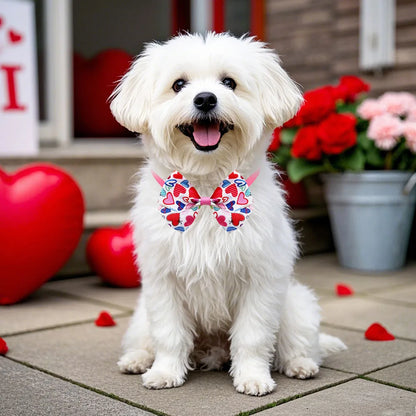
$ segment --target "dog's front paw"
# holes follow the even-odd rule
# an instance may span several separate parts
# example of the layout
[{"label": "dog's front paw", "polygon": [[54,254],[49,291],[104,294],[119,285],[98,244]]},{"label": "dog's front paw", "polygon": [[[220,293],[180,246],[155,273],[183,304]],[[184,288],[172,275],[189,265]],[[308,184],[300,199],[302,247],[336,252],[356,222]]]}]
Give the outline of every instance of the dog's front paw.
[{"label": "dog's front paw", "polygon": [[291,360],[287,363],[285,367],[284,372],[288,377],[302,379],[307,379],[312,377],[316,375],[319,371],[319,367],[313,359],[309,358],[302,357],[298,357]]},{"label": "dog's front paw", "polygon": [[274,389],[276,384],[273,379],[269,375],[261,377],[257,376],[249,375],[251,376],[241,376],[235,377],[233,383],[236,389],[239,393],[243,393],[249,395],[258,396],[262,396],[271,393]]},{"label": "dog's front paw", "polygon": [[136,350],[125,353],[119,360],[117,364],[119,368],[122,373],[141,374],[148,370],[151,366],[154,359],[153,355],[143,349],[139,349],[141,350]]},{"label": "dog's front paw", "polygon": [[146,388],[151,389],[160,389],[176,387],[181,386],[185,380],[185,376],[176,374],[165,371],[151,369],[142,375],[143,384]]}]

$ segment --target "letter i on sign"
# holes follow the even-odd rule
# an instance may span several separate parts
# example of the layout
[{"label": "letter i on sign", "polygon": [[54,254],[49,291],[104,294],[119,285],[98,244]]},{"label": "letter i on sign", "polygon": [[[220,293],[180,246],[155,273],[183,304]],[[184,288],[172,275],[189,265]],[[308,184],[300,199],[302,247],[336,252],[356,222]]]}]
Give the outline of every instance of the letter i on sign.
[{"label": "letter i on sign", "polygon": [[27,0],[16,1],[12,0],[0,0],[0,157],[7,156],[34,155],[38,153],[38,108],[36,62],[34,6],[34,2]]}]

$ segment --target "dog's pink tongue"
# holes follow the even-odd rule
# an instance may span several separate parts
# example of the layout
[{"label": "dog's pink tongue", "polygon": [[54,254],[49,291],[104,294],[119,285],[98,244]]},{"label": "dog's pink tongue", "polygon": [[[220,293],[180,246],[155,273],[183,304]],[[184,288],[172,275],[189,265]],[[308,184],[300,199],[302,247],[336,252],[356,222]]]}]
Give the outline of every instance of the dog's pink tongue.
[{"label": "dog's pink tongue", "polygon": [[203,125],[196,123],[193,126],[194,129],[193,136],[196,142],[201,146],[213,146],[217,144],[221,138],[221,134],[219,130],[219,124]]}]

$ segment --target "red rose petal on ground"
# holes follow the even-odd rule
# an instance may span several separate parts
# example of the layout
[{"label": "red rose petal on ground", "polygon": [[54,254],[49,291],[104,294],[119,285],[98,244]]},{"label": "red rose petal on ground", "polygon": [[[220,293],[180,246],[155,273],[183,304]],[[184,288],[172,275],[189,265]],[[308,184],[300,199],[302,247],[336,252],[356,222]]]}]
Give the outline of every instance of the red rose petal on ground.
[{"label": "red rose petal on ground", "polygon": [[8,352],[8,348],[7,344],[4,339],[0,337],[0,355],[4,355]]},{"label": "red rose petal on ground", "polygon": [[106,311],[101,311],[97,319],[95,321],[95,325],[98,326],[112,326],[116,325],[116,323],[113,319],[111,315]]},{"label": "red rose petal on ground", "polygon": [[339,296],[349,296],[354,294],[354,290],[349,286],[344,284],[337,284],[335,288],[336,294]]},{"label": "red rose petal on ground", "polygon": [[390,341],[395,339],[394,335],[393,335],[387,331],[387,329],[380,324],[378,323],[373,323],[373,324],[369,326],[365,333],[365,338],[372,341]]}]

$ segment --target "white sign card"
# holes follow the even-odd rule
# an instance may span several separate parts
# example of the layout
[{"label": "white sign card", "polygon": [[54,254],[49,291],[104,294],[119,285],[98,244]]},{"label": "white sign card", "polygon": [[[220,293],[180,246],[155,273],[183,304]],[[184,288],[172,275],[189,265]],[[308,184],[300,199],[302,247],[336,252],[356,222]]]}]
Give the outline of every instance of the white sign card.
[{"label": "white sign card", "polygon": [[0,156],[35,155],[38,151],[38,104],[37,89],[35,19],[33,2],[20,0],[0,0]]}]

